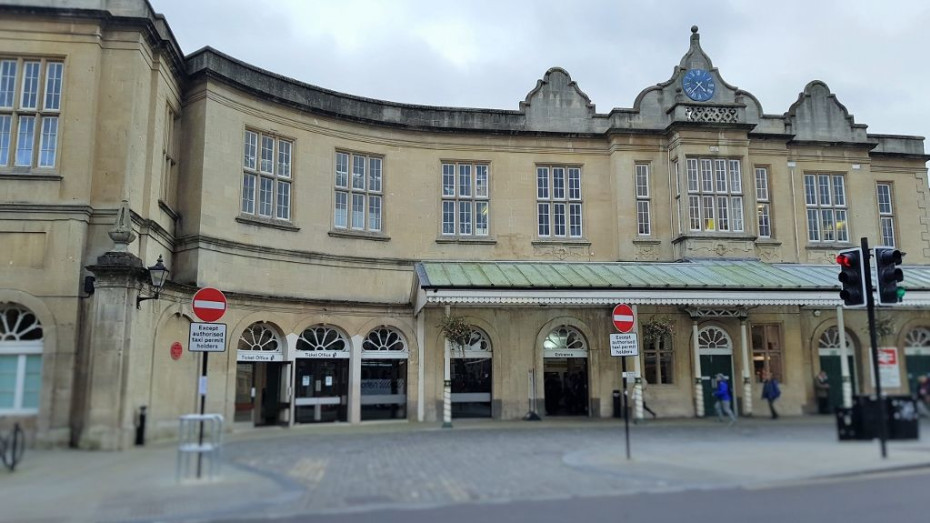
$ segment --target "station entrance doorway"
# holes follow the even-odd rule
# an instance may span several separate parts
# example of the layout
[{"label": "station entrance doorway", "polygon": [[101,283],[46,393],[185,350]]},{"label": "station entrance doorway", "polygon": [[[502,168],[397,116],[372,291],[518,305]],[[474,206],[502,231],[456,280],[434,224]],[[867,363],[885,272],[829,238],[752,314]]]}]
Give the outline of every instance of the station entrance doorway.
[{"label": "station entrance doorway", "polygon": [[270,426],[286,423],[290,405],[290,400],[288,395],[287,378],[289,371],[289,362],[274,362],[237,362],[235,411],[234,416],[234,422],[242,422],[251,423],[255,426]]},{"label": "station entrance doorway", "polygon": [[545,406],[545,416],[589,416],[588,348],[584,337],[576,328],[566,325],[562,325],[550,331],[543,343],[543,366]]}]

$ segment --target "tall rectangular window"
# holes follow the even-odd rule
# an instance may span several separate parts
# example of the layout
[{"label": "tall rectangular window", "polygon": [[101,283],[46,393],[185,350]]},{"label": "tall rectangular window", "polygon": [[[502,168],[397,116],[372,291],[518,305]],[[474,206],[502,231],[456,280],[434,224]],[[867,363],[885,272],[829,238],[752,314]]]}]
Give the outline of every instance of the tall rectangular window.
[{"label": "tall rectangular window", "polygon": [[691,231],[701,231],[742,232],[744,228],[743,219],[743,202],[741,176],[741,165],[739,160],[716,158],[688,158],[687,163],[689,227]]},{"label": "tall rectangular window", "polygon": [[784,382],[786,377],[783,371],[783,355],[779,325],[753,325],[751,328],[752,358],[756,379],[760,382],[764,380],[767,373],[771,373],[779,382]]},{"label": "tall rectangular window", "polygon": [[334,228],[367,232],[379,232],[383,230],[383,157],[360,153],[336,151],[335,167]]},{"label": "tall rectangular window", "polygon": [[291,191],[292,161],[293,142],[262,131],[245,130],[243,148],[243,191],[240,210],[242,214],[252,215],[268,220],[291,221]]},{"label": "tall rectangular window", "polygon": [[442,214],[441,235],[451,237],[484,237],[489,235],[489,164],[483,163],[457,162],[450,161],[441,163],[442,189]]},{"label": "tall rectangular window", "polygon": [[757,210],[756,208],[758,233],[760,238],[768,238],[772,237],[771,215],[771,204],[767,168],[763,167],[759,167],[755,169],[755,190]]},{"label": "tall rectangular window", "polygon": [[581,238],[583,234],[582,220],[583,208],[581,181],[581,168],[573,166],[537,166],[537,235],[542,238]]},{"label": "tall rectangular window", "polygon": [[845,178],[838,174],[804,174],[804,186],[808,231],[808,240],[812,242],[829,243],[845,243],[849,241],[845,192]]},{"label": "tall rectangular window", "polygon": [[651,235],[650,190],[650,168],[649,164],[635,164],[635,183],[636,201],[637,223],[637,231],[640,236],[647,236]]},{"label": "tall rectangular window", "polygon": [[889,183],[877,183],[877,192],[880,230],[882,246],[895,246],[894,220],[892,194],[892,185]]},{"label": "tall rectangular window", "polygon": [[51,169],[56,168],[59,146],[59,117],[62,101],[63,73],[63,62],[53,60],[21,59],[11,58],[0,58],[0,169],[14,167],[18,172],[32,168]]},{"label": "tall rectangular window", "polygon": [[643,376],[648,384],[674,384],[674,379],[673,362],[672,337],[668,335],[656,336],[645,339],[643,347]]}]

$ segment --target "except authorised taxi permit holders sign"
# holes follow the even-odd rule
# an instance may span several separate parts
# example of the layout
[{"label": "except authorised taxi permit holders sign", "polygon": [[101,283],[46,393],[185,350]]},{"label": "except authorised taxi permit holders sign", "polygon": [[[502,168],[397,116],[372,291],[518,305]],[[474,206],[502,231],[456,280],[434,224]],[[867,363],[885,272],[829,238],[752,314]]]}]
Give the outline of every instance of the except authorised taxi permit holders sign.
[{"label": "except authorised taxi permit holders sign", "polygon": [[199,323],[195,322],[190,324],[189,352],[224,352],[226,348],[226,324],[210,323]]},{"label": "except authorised taxi permit holders sign", "polygon": [[628,356],[637,356],[638,352],[637,333],[622,333],[620,334],[610,334],[610,352],[611,356],[621,357]]}]

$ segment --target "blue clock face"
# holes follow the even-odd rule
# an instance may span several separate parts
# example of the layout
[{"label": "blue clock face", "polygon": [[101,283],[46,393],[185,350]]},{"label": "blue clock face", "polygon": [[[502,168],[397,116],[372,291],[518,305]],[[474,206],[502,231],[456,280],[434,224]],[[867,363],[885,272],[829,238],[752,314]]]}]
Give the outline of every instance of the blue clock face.
[{"label": "blue clock face", "polygon": [[710,99],[714,95],[715,89],[715,84],[713,79],[708,71],[701,69],[689,69],[682,79],[682,87],[687,96],[693,100],[702,102]]}]

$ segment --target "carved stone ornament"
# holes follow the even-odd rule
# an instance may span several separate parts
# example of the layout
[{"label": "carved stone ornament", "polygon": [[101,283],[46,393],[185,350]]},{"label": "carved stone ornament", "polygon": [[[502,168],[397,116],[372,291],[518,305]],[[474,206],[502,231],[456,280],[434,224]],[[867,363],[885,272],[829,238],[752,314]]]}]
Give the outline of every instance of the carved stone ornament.
[{"label": "carved stone ornament", "polygon": [[108,232],[109,237],[114,241],[114,252],[127,252],[129,244],[136,239],[136,235],[132,230],[132,226],[130,212],[127,200],[123,200],[117,214],[114,228]]}]

